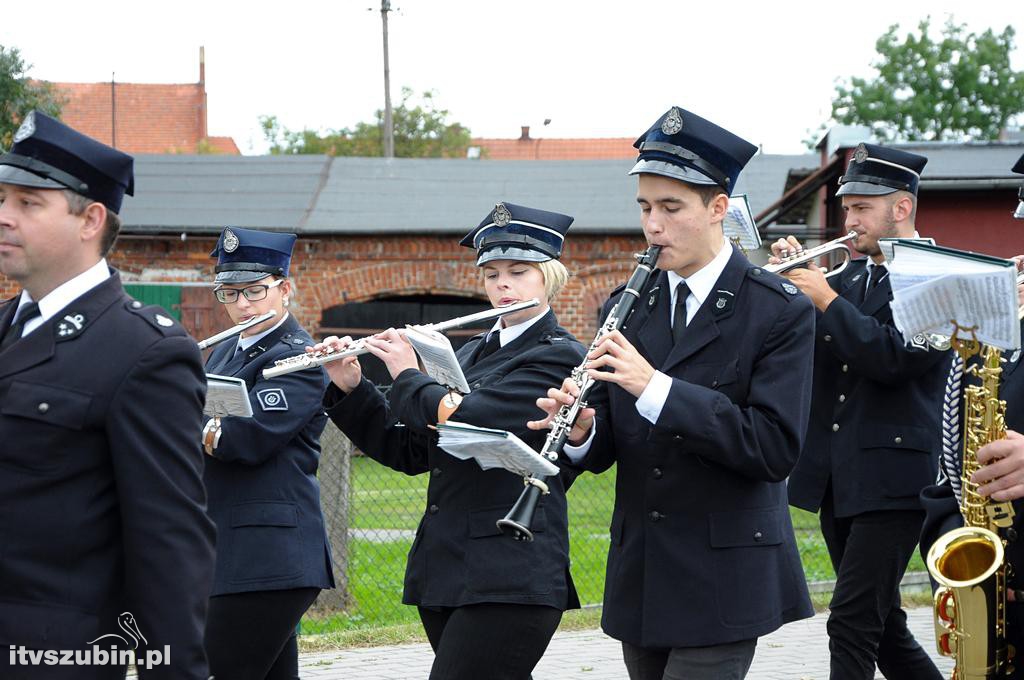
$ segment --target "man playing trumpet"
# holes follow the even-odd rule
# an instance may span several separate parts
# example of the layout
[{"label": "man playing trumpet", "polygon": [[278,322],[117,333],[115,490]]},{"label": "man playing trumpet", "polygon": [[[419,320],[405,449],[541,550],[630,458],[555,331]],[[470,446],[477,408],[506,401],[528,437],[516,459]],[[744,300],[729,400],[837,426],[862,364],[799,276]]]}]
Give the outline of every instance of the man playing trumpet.
[{"label": "man playing trumpet", "polygon": [[[820,525],[837,576],[828,623],[832,680],[871,680],[877,666],[887,678],[939,680],[939,672],[909,631],[900,603],[899,584],[916,544],[923,519],[917,494],[934,478],[940,443],[938,415],[949,354],[930,349],[923,338],[908,347],[892,321],[889,275],[878,243],[881,238],[916,236],[914,224],[920,173],[928,160],[923,156],[869,144],[859,145],[836,194],[841,197],[847,230],[855,232],[853,250],[869,257],[852,262],[841,275],[825,279],[825,270],[812,264],[784,274],[812,300],[818,312],[815,340],[812,407],[806,443],[788,484],[790,504],[820,514]],[[791,235],[772,244],[773,263],[801,246]]]}]

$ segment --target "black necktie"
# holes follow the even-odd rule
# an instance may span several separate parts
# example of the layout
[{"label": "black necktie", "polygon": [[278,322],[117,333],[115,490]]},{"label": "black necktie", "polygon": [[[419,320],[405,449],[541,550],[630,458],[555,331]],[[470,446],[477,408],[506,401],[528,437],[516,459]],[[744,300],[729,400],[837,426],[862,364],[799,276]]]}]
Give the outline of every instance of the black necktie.
[{"label": "black necktie", "polygon": [[673,322],[672,327],[673,343],[676,344],[680,341],[685,331],[687,314],[686,303],[689,293],[689,289],[686,283],[682,281],[676,286],[676,297],[674,307]]},{"label": "black necktie", "polygon": [[887,271],[885,267],[881,265],[876,264],[872,266],[865,294],[865,298],[874,289]]},{"label": "black necktie", "polygon": [[26,323],[40,316],[39,305],[33,301],[22,306],[18,311],[14,320],[8,329],[0,343],[0,352],[16,341],[21,338]]},{"label": "black necktie", "polygon": [[483,346],[477,358],[477,361],[483,360],[486,357],[500,349],[500,331],[494,331],[489,336]]}]

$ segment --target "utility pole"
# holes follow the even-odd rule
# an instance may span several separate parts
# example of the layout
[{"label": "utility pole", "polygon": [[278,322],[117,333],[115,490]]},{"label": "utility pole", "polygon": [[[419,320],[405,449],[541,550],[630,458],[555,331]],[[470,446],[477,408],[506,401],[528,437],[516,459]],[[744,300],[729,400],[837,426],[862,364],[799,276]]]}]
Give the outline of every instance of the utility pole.
[{"label": "utility pole", "polygon": [[388,30],[388,14],[391,10],[390,0],[381,0],[381,10],[383,30],[384,83],[385,95],[383,148],[383,157],[390,158],[394,157],[394,135],[390,89]]}]

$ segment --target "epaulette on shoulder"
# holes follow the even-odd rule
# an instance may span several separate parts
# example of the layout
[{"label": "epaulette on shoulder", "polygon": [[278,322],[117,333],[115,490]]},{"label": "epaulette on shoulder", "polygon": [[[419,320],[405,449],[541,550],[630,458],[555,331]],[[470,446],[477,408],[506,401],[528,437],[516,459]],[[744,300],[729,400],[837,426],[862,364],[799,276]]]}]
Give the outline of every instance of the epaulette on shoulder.
[{"label": "epaulette on shoulder", "polygon": [[125,304],[125,308],[165,336],[187,335],[185,329],[159,305],[147,305],[137,300],[129,299]]},{"label": "epaulette on shoulder", "polygon": [[777,274],[768,271],[759,266],[752,266],[747,271],[747,278],[777,293],[788,301],[793,298],[802,295],[800,289],[794,284],[785,278]]},{"label": "epaulette on shoulder", "polygon": [[312,338],[300,332],[296,332],[294,333],[287,333],[280,338],[280,342],[284,343],[288,347],[304,348],[306,346],[312,346],[316,344],[312,339]]}]

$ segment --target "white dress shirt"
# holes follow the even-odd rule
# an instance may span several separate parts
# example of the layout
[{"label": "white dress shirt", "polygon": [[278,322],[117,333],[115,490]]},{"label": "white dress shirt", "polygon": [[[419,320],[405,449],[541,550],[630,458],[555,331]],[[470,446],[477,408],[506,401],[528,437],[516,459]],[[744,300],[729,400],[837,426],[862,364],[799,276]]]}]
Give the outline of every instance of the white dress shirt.
[{"label": "white dress shirt", "polygon": [[499,345],[503,347],[514,341],[533,325],[539,321],[549,311],[546,305],[541,312],[523,322],[507,327],[502,327],[502,318],[497,319],[494,325],[484,338],[485,343],[490,338],[492,333],[496,330],[499,332]]},{"label": "white dress shirt", "polygon": [[[732,247],[729,241],[724,239],[723,246],[711,261],[695,273],[685,279],[674,271],[667,272],[671,294],[669,304],[671,328],[674,321],[676,288],[680,282],[685,282],[690,290],[686,302],[687,326],[710,294],[731,258]],[[650,381],[634,405],[640,414],[652,424],[656,424],[672,386],[672,378],[659,371],[655,371]],[[573,462],[577,462],[585,456],[591,445],[597,427],[593,427],[588,439],[578,447],[566,444],[564,451]]]}]

